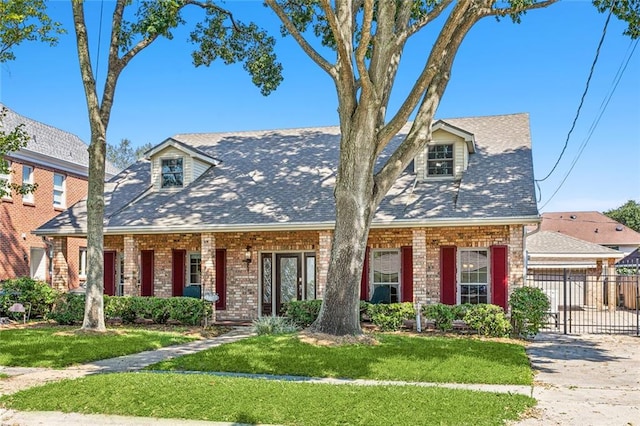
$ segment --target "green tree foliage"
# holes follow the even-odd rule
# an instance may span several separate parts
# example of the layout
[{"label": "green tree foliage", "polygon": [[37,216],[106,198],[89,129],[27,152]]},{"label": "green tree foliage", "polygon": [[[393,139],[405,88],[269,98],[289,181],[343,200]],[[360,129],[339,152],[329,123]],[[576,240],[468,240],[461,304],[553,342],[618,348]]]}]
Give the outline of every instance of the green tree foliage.
[{"label": "green tree foliage", "polygon": [[605,215],[618,222],[637,232],[640,232],[640,203],[633,200],[629,200],[620,207],[604,212]]},{"label": "green tree foliage", "polygon": [[119,145],[107,144],[106,159],[119,170],[123,170],[138,160],[142,158],[145,152],[152,148],[152,144],[147,143],[136,148],[133,147],[130,140],[125,138],[120,141]]},{"label": "green tree foliage", "polygon": [[57,36],[65,32],[60,23],[51,21],[45,12],[46,8],[46,4],[44,0],[2,0],[0,3],[0,63],[6,62],[15,59],[13,48],[25,41],[38,41],[47,43],[54,46],[57,42]]},{"label": "green tree foliage", "polygon": [[[26,146],[30,138],[24,129],[24,125],[19,125],[11,130],[6,130],[3,125],[3,119],[6,115],[7,111],[4,107],[0,110],[0,175],[8,175],[12,173],[9,167],[9,163],[5,157],[12,152],[15,152]],[[20,194],[24,194],[32,192],[37,189],[37,184],[18,184],[14,182],[10,183],[3,179],[0,182],[0,198],[9,194],[13,191]]]}]

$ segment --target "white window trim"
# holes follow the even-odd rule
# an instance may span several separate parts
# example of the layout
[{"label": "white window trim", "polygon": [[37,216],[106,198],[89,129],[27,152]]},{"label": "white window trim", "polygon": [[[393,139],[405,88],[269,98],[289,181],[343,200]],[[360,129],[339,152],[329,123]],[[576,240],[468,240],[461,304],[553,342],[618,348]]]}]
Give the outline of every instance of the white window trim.
[{"label": "white window trim", "polygon": [[487,288],[487,303],[490,304],[492,299],[491,273],[490,266],[491,266],[490,251],[488,247],[469,247],[465,248],[459,248],[457,254],[457,274],[456,303],[461,305],[461,285],[483,285],[486,283],[462,283],[462,274],[463,270],[462,257],[462,252],[477,251],[484,251],[487,255],[487,280],[486,284]]},{"label": "white window trim", "polygon": [[187,252],[187,262],[186,273],[185,286],[194,285],[202,285],[202,282],[196,282],[191,282],[191,262],[192,258],[200,258],[200,280],[202,281],[202,259],[201,252],[197,251]]},{"label": "white window trim", "polygon": [[[159,185],[160,189],[166,191],[183,189],[185,187],[186,175],[185,171],[186,165],[186,160],[184,156],[172,155],[173,156],[159,157]],[[168,160],[178,160],[182,160],[182,186],[173,186],[163,187],[163,161]]]},{"label": "white window trim", "polygon": [[[425,167],[424,172],[425,178],[432,180],[450,180],[455,178],[456,172],[456,163],[455,159],[456,155],[456,145],[455,141],[439,141],[435,142],[432,142],[427,145],[425,152]],[[452,175],[429,175],[429,162],[434,160],[429,160],[429,148],[437,146],[442,146],[445,145],[451,145],[452,149]]]},{"label": "white window trim", "polygon": [[[370,295],[373,296],[376,286],[390,285],[396,287],[397,299],[398,304],[402,299],[401,290],[402,292],[402,270],[401,266],[402,262],[400,249],[386,248],[388,249],[373,249],[370,251],[369,268],[370,269],[369,274],[370,275],[369,286]],[[397,260],[398,282],[396,283],[391,282],[385,283],[382,282],[378,283],[375,282],[374,275],[375,270],[374,259],[375,258],[374,254],[380,252],[393,252],[397,253]]]},{"label": "white window trim", "polygon": [[[31,185],[34,184],[34,178],[35,170],[33,166],[23,165],[22,168],[22,181],[23,185],[27,184]],[[33,192],[31,192],[23,195],[22,199],[24,203],[35,203],[35,200]],[[25,169],[31,170],[28,176],[28,181],[25,177]]]},{"label": "white window trim", "polygon": [[[66,206],[66,175],[59,173],[54,173],[53,178],[53,204],[54,208],[60,209],[64,209]],[[55,176],[62,176],[62,182],[61,189],[57,189],[55,183]],[[55,194],[58,190],[61,194],[61,201],[60,205],[55,205]]]},{"label": "white window trim", "polygon": [[78,273],[79,279],[84,280],[86,280],[87,276],[87,248],[85,247],[80,247],[79,250],[79,256]]},{"label": "white window trim", "polygon": [[11,185],[12,166],[12,162],[9,160],[4,160],[6,163],[8,169],[8,173],[6,174],[0,174],[0,181],[2,181],[6,182],[5,190],[8,193],[1,197],[1,199],[5,199],[8,200],[12,199],[11,193],[11,189],[10,185]]}]

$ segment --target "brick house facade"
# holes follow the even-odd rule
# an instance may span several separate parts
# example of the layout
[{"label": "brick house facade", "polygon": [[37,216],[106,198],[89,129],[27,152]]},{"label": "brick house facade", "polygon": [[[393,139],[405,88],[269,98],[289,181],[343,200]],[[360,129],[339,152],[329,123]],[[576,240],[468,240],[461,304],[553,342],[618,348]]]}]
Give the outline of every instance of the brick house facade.
[{"label": "brick house facade", "polygon": [[[53,252],[53,243],[32,233],[35,229],[85,197],[87,192],[88,166],[87,146],[77,137],[69,133],[22,116],[7,108],[6,115],[0,124],[6,132],[21,124],[30,136],[27,146],[17,152],[8,154],[4,160],[9,162],[11,173],[0,176],[0,184],[28,182],[37,184],[37,189],[32,194],[25,196],[14,193],[0,198],[0,280],[26,276],[50,281],[50,257]],[[78,273],[79,249],[86,246],[84,238],[68,238],[63,248],[68,255],[68,288],[78,287],[80,280]],[[110,176],[115,171],[109,165]]]},{"label": "brick house facade", "polygon": [[[221,134],[176,135],[147,152],[148,156],[107,183],[108,204],[105,213],[105,294],[171,297],[185,295],[195,286],[201,295],[214,291],[218,294],[217,319],[250,320],[262,315],[275,315],[287,300],[322,298],[326,286],[334,217],[332,191],[340,132],[335,127]],[[390,302],[494,303],[505,307],[511,290],[524,284],[524,226],[540,222],[534,195],[528,116],[524,114],[438,121],[423,154],[402,174],[379,208],[370,230],[360,292],[361,299],[369,300],[378,289],[384,289]],[[83,201],[38,229],[37,234],[51,236],[55,247],[63,248],[69,240],[83,234],[85,206]],[[69,287],[69,255],[57,249],[54,254],[54,284],[60,288]]]}]

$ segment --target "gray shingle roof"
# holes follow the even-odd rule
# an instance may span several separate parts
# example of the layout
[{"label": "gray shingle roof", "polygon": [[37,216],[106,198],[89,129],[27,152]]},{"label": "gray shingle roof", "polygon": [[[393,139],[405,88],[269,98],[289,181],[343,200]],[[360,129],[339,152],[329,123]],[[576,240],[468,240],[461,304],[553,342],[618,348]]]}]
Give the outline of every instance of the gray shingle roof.
[{"label": "gray shingle roof", "polygon": [[[88,147],[79,137],[73,134],[29,118],[19,114],[4,105],[0,102],[0,110],[6,107],[6,115],[2,120],[2,126],[5,131],[10,131],[22,123],[25,130],[31,137],[26,146],[22,151],[26,155],[30,152],[66,162],[87,168],[89,160]],[[119,171],[107,162],[106,167],[107,174],[112,176]]]},{"label": "gray shingle roof", "polygon": [[621,252],[596,244],[565,235],[558,232],[544,231],[540,231],[531,234],[526,237],[526,243],[527,251],[530,255],[541,256],[556,254],[569,255],[591,255],[594,257],[606,257],[615,258],[624,256]]},{"label": "gray shingle roof", "polygon": [[[223,162],[209,170],[189,186],[177,192],[149,191],[150,162],[141,160],[110,181],[108,190],[113,190],[107,203],[106,232],[127,231],[152,227],[165,231],[176,230],[251,226],[264,227],[282,224],[289,226],[326,226],[335,220],[333,192],[340,136],[338,127],[326,127],[248,132],[174,135],[172,139],[195,148]],[[461,181],[415,181],[415,174],[405,170],[377,211],[373,225],[390,222],[428,225],[448,220],[513,220],[537,218],[538,212],[535,200],[528,114],[509,115],[443,120],[475,135],[477,152],[471,155],[469,166]],[[57,228],[71,229],[84,226],[84,205],[78,205],[42,226],[41,230]],[[389,153],[399,142],[402,134],[390,144]]]}]

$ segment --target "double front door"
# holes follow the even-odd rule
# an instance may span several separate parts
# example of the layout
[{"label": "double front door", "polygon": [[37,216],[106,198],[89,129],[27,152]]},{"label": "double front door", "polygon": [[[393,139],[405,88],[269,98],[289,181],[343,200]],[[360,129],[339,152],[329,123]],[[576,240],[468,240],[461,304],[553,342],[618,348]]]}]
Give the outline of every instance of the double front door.
[{"label": "double front door", "polygon": [[261,316],[280,315],[282,307],[285,303],[296,300],[311,300],[316,298],[316,264],[315,253],[296,252],[298,253],[261,253]]}]

